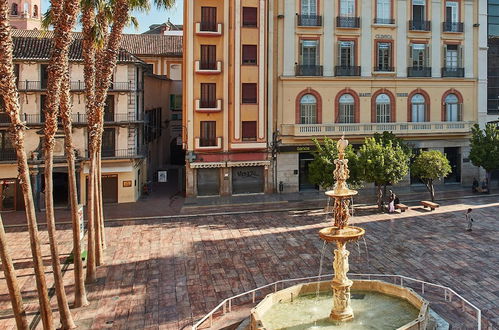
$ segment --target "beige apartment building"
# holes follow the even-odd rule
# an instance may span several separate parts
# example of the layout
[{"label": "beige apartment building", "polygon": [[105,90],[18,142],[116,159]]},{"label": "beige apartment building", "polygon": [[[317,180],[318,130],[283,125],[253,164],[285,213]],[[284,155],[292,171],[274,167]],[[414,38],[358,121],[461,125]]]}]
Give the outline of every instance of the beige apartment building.
[{"label": "beige apartment building", "polygon": [[[485,3],[469,0],[279,0],[273,1],[270,13],[275,19],[272,31],[274,48],[269,53],[274,64],[272,78],[275,128],[281,141],[277,155],[277,182],[282,182],[283,192],[290,192],[317,189],[308,179],[308,165],[313,159],[313,139],[327,137],[337,139],[343,134],[355,145],[377,132],[390,131],[406,140],[415,149],[436,149],[445,153],[452,166],[452,172],[444,182],[469,184],[478,171],[468,159],[471,127],[477,120],[479,30],[479,7]],[[409,176],[401,184],[406,185],[418,183]]]},{"label": "beige apartment building", "polygon": [[[119,53],[118,61],[108,95],[104,114],[105,126],[103,138],[102,153],[103,192],[104,202],[134,202],[140,197],[146,178],[145,144],[143,135],[144,119],[144,101],[143,97],[145,63],[123,49]],[[47,68],[51,47],[51,32],[20,30],[13,30],[15,70],[20,97],[22,116],[28,128],[26,135],[26,146],[37,205],[42,206],[44,194],[43,179],[43,154],[42,147],[44,116],[42,109],[46,98]],[[86,181],[89,169],[87,148],[88,142],[84,89],[83,68],[81,53],[81,34],[76,34],[75,39],[70,48],[71,98],[73,105],[73,138],[77,154],[77,173],[79,197],[82,204],[86,199]],[[19,209],[23,208],[22,195],[18,185],[17,174],[16,157],[7,132],[10,121],[0,106],[0,194],[1,198],[0,211]],[[62,128],[57,132],[54,171],[54,199],[57,206],[68,206],[68,196],[67,167],[64,152],[64,136]]]},{"label": "beige apartment building", "polygon": [[269,2],[264,0],[198,0],[184,2],[184,70],[183,82],[184,97],[183,140],[186,153],[186,196],[229,195],[272,192],[271,162],[267,149],[269,137],[268,131],[269,115],[268,108],[267,62],[268,26]]}]

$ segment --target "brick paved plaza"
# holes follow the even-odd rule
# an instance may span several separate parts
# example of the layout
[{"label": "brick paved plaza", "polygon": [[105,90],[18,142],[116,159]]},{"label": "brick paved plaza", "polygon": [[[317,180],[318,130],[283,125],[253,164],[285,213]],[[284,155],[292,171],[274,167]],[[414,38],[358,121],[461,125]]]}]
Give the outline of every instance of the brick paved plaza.
[{"label": "brick paved plaza", "polygon": [[[106,230],[108,246],[104,265],[98,269],[98,283],[88,287],[91,306],[73,310],[78,328],[178,329],[187,328],[226,297],[281,279],[317,275],[322,244],[317,235],[318,229],[327,225],[324,214],[318,211],[253,213],[227,216],[206,216],[167,220],[116,222],[108,224]],[[451,287],[481,309],[491,328],[499,328],[499,237],[497,227],[499,208],[496,196],[447,201],[433,213],[414,206],[404,214],[377,214],[370,208],[357,209],[352,222],[365,228],[369,256],[354,244],[350,244],[352,273],[368,272],[406,275]],[[23,229],[8,229],[8,238],[22,287],[23,295],[32,321],[36,316],[37,302],[27,234]],[[0,329],[15,328],[3,274],[0,283]],[[469,318],[460,319],[460,309],[436,304],[437,308],[452,325],[454,329],[475,328]],[[62,227],[59,233],[62,257],[68,256],[71,248],[70,227]],[[52,283],[47,232],[42,230],[43,252],[50,287]],[[475,222],[472,234],[465,231],[464,210],[473,206]],[[73,272],[71,265],[64,276],[71,302],[72,296]],[[329,251],[324,272],[330,272],[331,256]],[[51,301],[56,310],[55,296]]]}]

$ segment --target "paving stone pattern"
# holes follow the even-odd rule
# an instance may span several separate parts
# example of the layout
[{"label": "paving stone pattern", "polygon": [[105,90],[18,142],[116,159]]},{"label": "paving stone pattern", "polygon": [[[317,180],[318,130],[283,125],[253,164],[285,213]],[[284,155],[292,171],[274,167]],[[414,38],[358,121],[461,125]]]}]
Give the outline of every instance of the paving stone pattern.
[{"label": "paving stone pattern", "polygon": [[[317,230],[329,224],[322,210],[286,212],[250,213],[227,216],[211,216],[158,221],[135,221],[108,223],[106,230],[108,245],[104,265],[98,268],[98,282],[88,287],[91,306],[72,310],[80,329],[186,329],[225,298],[278,280],[318,275],[321,244]],[[499,328],[499,237],[497,227],[499,207],[495,197],[451,200],[432,213],[416,206],[402,214],[378,214],[371,208],[357,209],[352,222],[366,229],[367,254],[364,244],[351,244],[351,273],[376,273],[399,274],[449,286],[480,308],[487,320],[485,329]],[[8,239],[18,272],[31,321],[38,308],[27,232],[22,229],[8,229]],[[427,296],[435,302],[434,308],[452,323],[453,329],[474,329],[473,318],[467,313],[463,313],[460,304],[454,299],[452,304],[443,302],[441,292],[428,290]],[[0,329],[13,329],[15,324],[12,316],[4,276],[0,273]],[[62,255],[66,256],[71,251],[71,234],[69,226],[57,231]],[[47,233],[43,230],[40,234],[49,287],[52,283]],[[473,213],[475,221],[473,232],[466,232],[464,210],[471,206],[475,209]],[[64,277],[71,302],[72,298],[73,272],[70,266]],[[331,246],[326,255],[324,272],[330,272],[332,259]],[[55,296],[52,301],[54,311],[57,307]]]}]

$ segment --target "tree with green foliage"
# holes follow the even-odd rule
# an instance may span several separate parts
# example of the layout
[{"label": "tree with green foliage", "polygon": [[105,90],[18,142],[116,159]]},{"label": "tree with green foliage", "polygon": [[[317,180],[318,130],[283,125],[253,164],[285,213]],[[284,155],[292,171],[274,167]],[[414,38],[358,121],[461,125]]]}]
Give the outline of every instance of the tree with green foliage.
[{"label": "tree with green foliage", "polygon": [[[335,167],[334,160],[338,158],[338,154],[336,141],[329,138],[325,138],[322,144],[316,139],[313,140],[317,149],[314,153],[314,161],[309,166],[309,179],[311,183],[318,185],[326,189],[331,189],[335,183],[333,173]],[[345,149],[345,158],[348,159],[348,165],[350,173],[349,179],[346,181],[353,186],[360,186],[362,179],[360,176],[358,165],[358,158],[351,144]]]},{"label": "tree with green foliage", "polygon": [[384,143],[373,138],[366,138],[364,143],[360,149],[358,157],[358,165],[360,170],[361,176],[365,182],[371,182],[376,185],[377,199],[377,204],[380,211],[383,209],[383,194],[382,187],[388,184],[395,184],[402,180],[407,175],[409,167],[409,157],[404,151],[400,144],[393,144],[392,140]]},{"label": "tree with green foliage", "polygon": [[431,150],[429,151],[422,151],[419,155],[415,157],[413,164],[411,166],[411,171],[412,175],[422,180],[426,187],[430,193],[432,203],[435,199],[434,180],[445,178],[452,170],[449,161],[444,154],[436,150]]},{"label": "tree with green foliage", "polygon": [[473,165],[481,167],[486,171],[487,181],[489,184],[492,172],[492,171],[499,169],[499,131],[496,125],[491,124],[487,124],[484,130],[479,128],[478,124],[475,124],[472,128],[472,136],[470,140],[470,144],[471,148],[469,158]]},{"label": "tree with green foliage", "polygon": [[412,157],[412,148],[407,142],[400,138],[395,135],[394,133],[386,131],[381,132],[383,133],[374,133],[374,138],[377,142],[381,142],[381,143],[386,146],[390,141],[393,145],[399,145],[403,150],[409,157]]}]

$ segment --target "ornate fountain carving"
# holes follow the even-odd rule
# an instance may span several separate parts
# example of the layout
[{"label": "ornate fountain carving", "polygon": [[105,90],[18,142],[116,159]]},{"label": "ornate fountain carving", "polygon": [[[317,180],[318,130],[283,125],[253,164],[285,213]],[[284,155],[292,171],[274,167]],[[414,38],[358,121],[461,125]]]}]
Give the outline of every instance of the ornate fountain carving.
[{"label": "ornate fountain carving", "polygon": [[336,167],[333,173],[335,180],[334,190],[326,192],[327,197],[334,199],[333,210],[334,226],[328,227],[320,230],[319,235],[323,240],[336,243],[337,247],[334,251],[334,259],[333,266],[335,275],[331,283],[333,291],[333,307],[330,315],[330,319],[336,321],[347,321],[354,318],[354,314],[350,302],[350,288],[353,282],[347,278],[347,274],[349,270],[349,261],[348,263],[349,252],[346,248],[346,243],[350,241],[355,241],[364,235],[365,231],[361,228],[347,225],[350,215],[349,209],[351,197],[357,194],[357,191],[349,189],[346,182],[349,178],[348,159],[345,159],[345,150],[349,142],[342,137],[337,143],[338,157],[334,162]]}]

